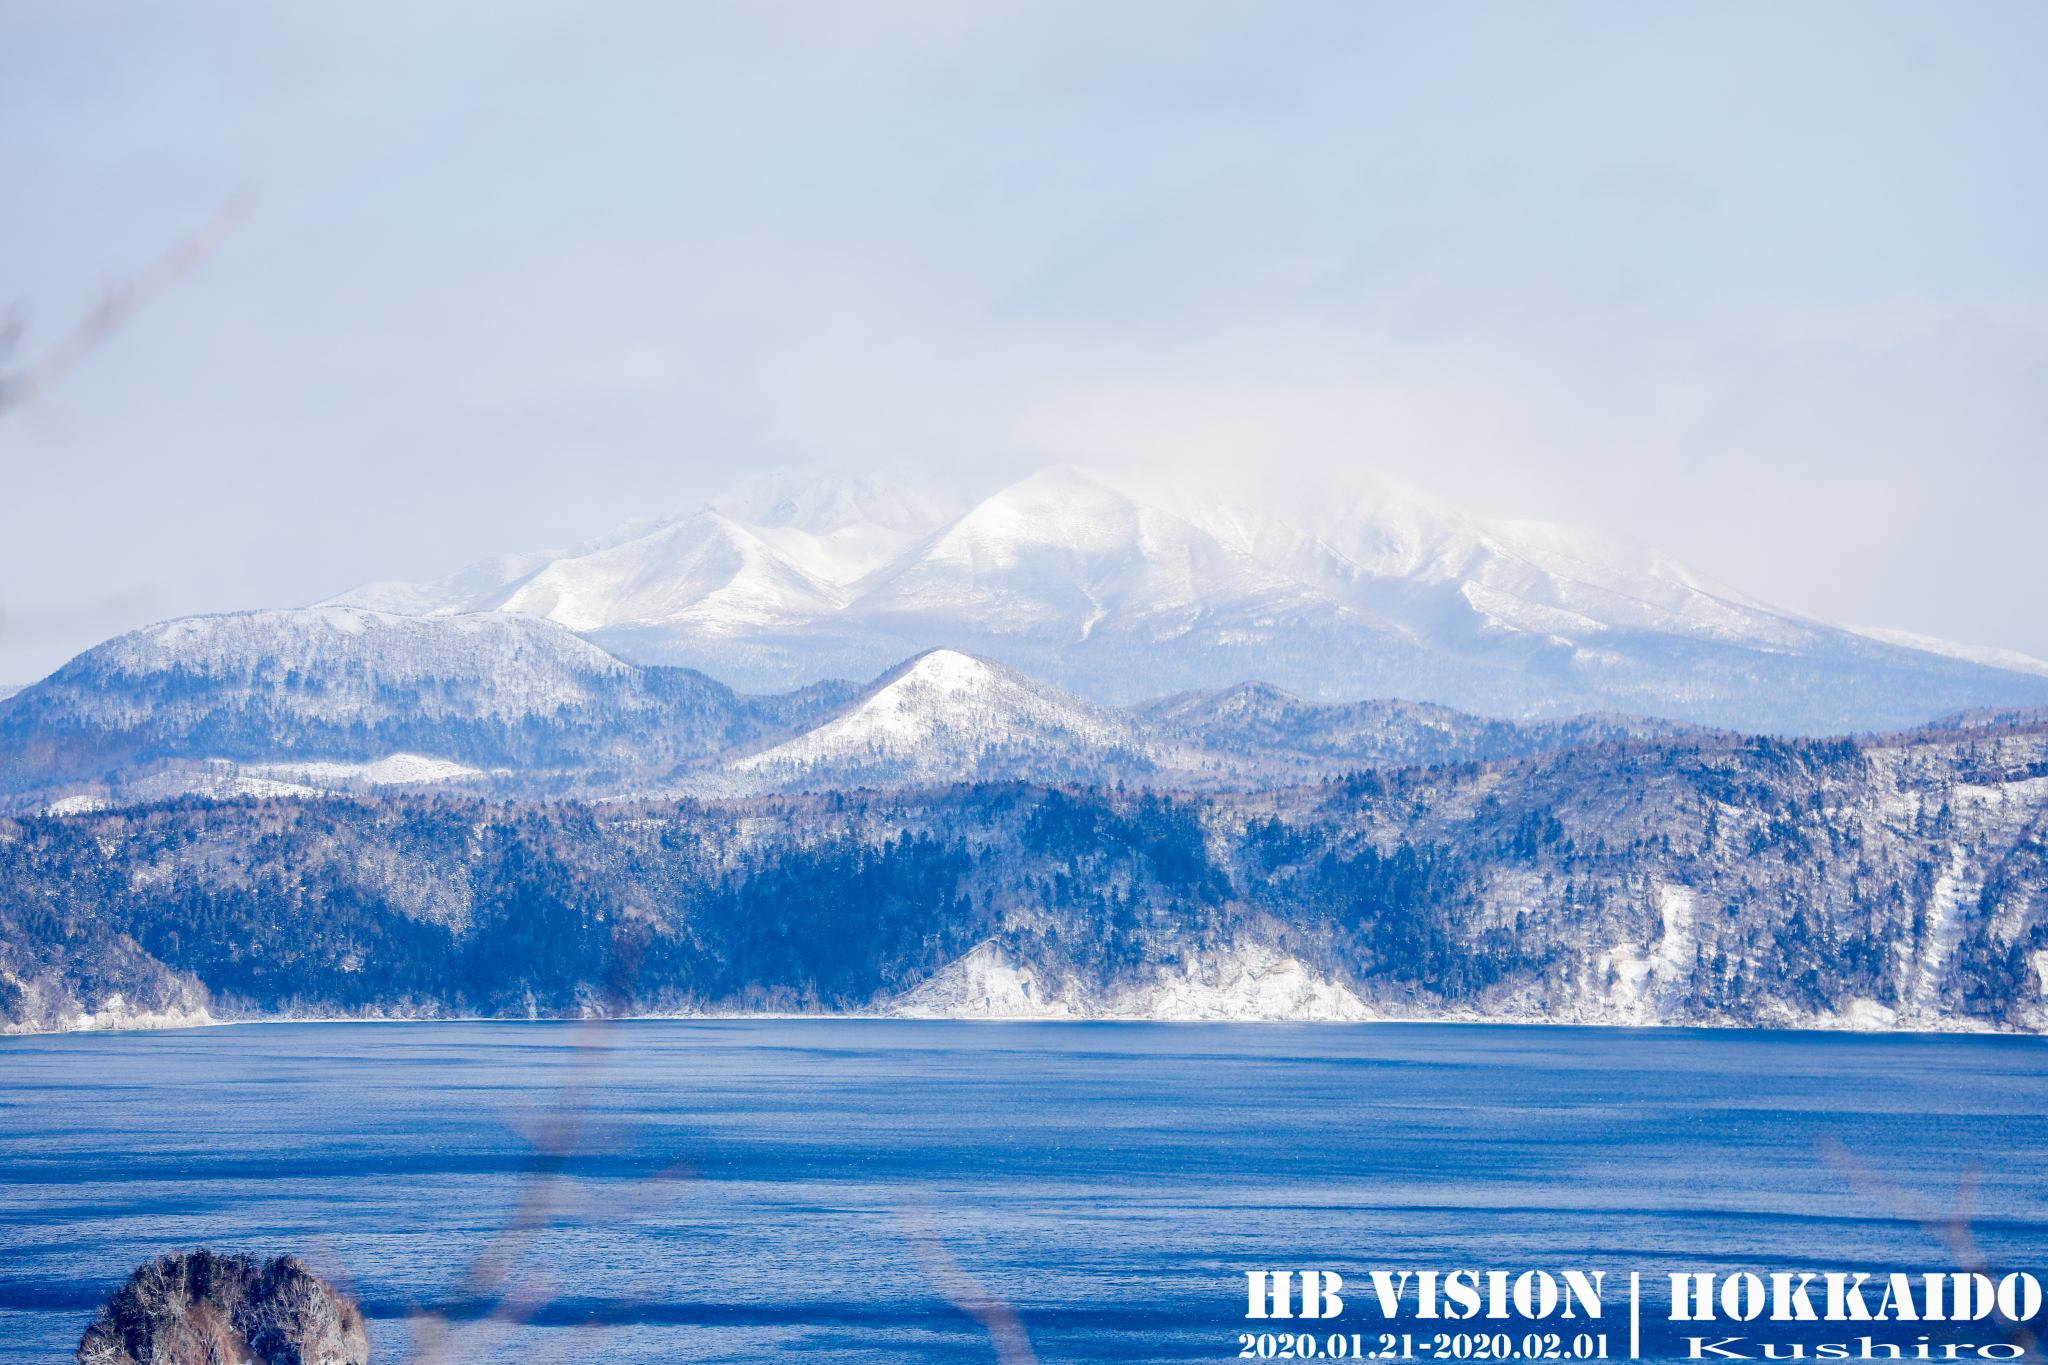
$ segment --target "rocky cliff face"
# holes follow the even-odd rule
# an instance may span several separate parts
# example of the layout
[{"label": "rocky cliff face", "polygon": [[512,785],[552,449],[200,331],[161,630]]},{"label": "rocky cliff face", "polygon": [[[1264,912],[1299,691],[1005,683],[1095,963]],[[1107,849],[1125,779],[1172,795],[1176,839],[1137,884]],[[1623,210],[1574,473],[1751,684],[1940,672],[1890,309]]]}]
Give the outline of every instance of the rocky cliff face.
[{"label": "rocky cliff face", "polygon": [[222,1256],[205,1250],[164,1256],[138,1269],[101,1309],[85,1333],[75,1357],[79,1365],[219,1365],[223,1362],[260,1362],[264,1365],[367,1365],[368,1345],[362,1312],[314,1276],[298,1258],[285,1255],[260,1264],[247,1256]]},{"label": "rocky cliff face", "polygon": [[2048,1013],[2048,722],[2034,712],[1878,740],[1797,742],[1705,735],[1603,744],[1507,761],[1388,770],[1273,791],[1206,794],[1012,784],[718,800],[504,806],[444,798],[207,803],[0,822],[0,1003],[12,1028],[104,1027],[145,1000],[225,1017],[523,1015],[768,1009],[1030,1016],[1413,1018],[2042,1031]]}]

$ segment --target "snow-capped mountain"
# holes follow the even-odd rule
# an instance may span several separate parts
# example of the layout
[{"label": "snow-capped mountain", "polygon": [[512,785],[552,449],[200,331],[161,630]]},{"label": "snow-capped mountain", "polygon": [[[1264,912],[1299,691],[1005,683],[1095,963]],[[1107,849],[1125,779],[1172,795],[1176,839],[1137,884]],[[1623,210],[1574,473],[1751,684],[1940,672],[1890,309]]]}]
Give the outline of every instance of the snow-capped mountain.
[{"label": "snow-capped mountain", "polygon": [[1583,528],[1531,521],[1482,521],[1414,489],[1362,478],[1300,485],[1276,480],[1256,489],[1161,488],[1151,496],[1218,540],[1355,609],[1395,621],[1425,637],[1450,642],[1504,632],[1575,639],[1613,631],[1646,631],[1752,647],[1803,643],[1817,624],[1759,602],[1656,551]]},{"label": "snow-capped mountain", "polygon": [[631,525],[558,556],[522,552],[494,557],[427,584],[374,581],[319,605],[359,605],[426,616],[498,611],[546,618],[640,662],[699,667],[749,690],[777,690],[832,677],[866,678],[921,648],[917,642],[870,629],[843,615],[870,578],[948,522],[959,509],[897,480],[833,478],[797,469],[755,475],[696,511]]},{"label": "snow-capped mountain", "polygon": [[329,601],[420,613],[493,611],[554,620],[629,660],[688,665],[747,689],[781,689],[827,677],[863,677],[924,648],[947,647],[990,657],[1097,702],[1115,704],[1258,678],[1323,702],[1390,696],[1506,716],[1554,716],[1613,709],[1738,728],[1819,732],[1897,727],[1962,707],[2048,702],[2048,664],[1880,631],[1852,631],[1773,607],[1656,552],[1571,527],[1479,520],[1414,492],[1365,480],[1291,487],[1273,480],[1238,488],[1125,484],[1056,466],[960,509],[899,482],[803,474],[760,476],[694,512],[632,527],[561,557],[503,556],[426,585],[368,584]]},{"label": "snow-capped mountain", "polygon": [[853,705],[802,736],[725,763],[721,771],[738,784],[788,787],[929,785],[981,778],[1036,781],[1103,781],[1155,770],[1160,747],[1130,714],[1081,701],[990,661],[948,650],[934,650],[911,660],[882,678]]},{"label": "snow-capped mountain", "polygon": [[766,628],[812,627],[839,614],[859,595],[854,585],[901,554],[944,519],[944,510],[903,487],[866,480],[823,480],[791,486],[789,479],[751,479],[693,516],[665,521],[643,535],[578,556],[556,560],[494,594],[490,608],[539,616],[582,632],[653,623],[708,637],[740,636]]},{"label": "snow-capped mountain", "polygon": [[1301,676],[1315,661],[1293,656],[1292,642],[1310,641],[1348,675],[1343,691],[1420,685],[1425,669],[1415,642],[1386,624],[1338,603],[1183,519],[1065,467],[1038,472],[985,500],[935,535],[918,553],[874,584],[845,612],[849,618],[896,638],[949,641],[1015,664],[1089,697],[1122,703],[1157,694],[1188,678]]}]

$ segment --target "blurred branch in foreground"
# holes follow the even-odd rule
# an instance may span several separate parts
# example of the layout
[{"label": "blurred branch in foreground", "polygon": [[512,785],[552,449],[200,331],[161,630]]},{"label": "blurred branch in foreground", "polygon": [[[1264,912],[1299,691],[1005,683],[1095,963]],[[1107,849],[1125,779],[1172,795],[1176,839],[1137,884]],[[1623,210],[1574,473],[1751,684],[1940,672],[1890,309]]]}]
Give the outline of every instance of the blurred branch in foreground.
[{"label": "blurred branch in foreground", "polygon": [[[0,372],[0,415],[32,402],[49,391],[94,350],[117,333],[136,314],[210,257],[248,218],[249,201],[238,194],[230,199],[204,224],[144,272],[111,288],[74,328],[37,359],[17,369]],[[0,363],[4,363],[20,339],[24,327],[17,314],[11,314],[0,328]]]},{"label": "blurred branch in foreground", "polygon": [[[611,1046],[610,1021],[600,1017],[582,1022],[567,1073],[551,1106],[537,1117],[528,1135],[535,1148],[514,1209],[470,1263],[446,1306],[415,1311],[409,1365],[438,1365],[445,1360],[478,1360],[487,1353],[483,1342],[469,1339],[457,1350],[453,1330],[458,1321],[474,1322],[483,1336],[523,1325],[553,1300],[559,1287],[545,1274],[517,1272],[537,1234],[564,1218],[587,1224],[620,1221],[648,1211],[650,1193],[660,1188],[672,1197],[682,1183],[694,1179],[694,1171],[680,1162],[602,1197],[564,1198],[560,1187],[564,1169],[578,1147]],[[571,1333],[579,1350],[608,1329],[596,1319]],[[614,1314],[626,1303],[617,1299],[609,1307]]]},{"label": "blurred branch in foreground", "polygon": [[[1897,1216],[1916,1222],[1931,1236],[1944,1243],[1959,1270],[1997,1280],[1998,1276],[1981,1252],[1970,1226],[1970,1211],[1981,1173],[1976,1161],[1968,1162],[1960,1177],[1952,1210],[1944,1215],[1912,1193],[1885,1180],[1833,1137],[1823,1137],[1816,1143],[1824,1160],[1844,1174],[1861,1193],[1890,1208]],[[2022,1324],[2012,1323],[2006,1338],[2025,1352],[2025,1359],[2040,1360],[2035,1334]]]},{"label": "blurred branch in foreground", "polygon": [[974,1319],[987,1330],[995,1348],[999,1365],[1037,1365],[1030,1341],[1015,1310],[964,1271],[938,1240],[928,1212],[921,1206],[897,1209],[904,1228],[904,1237],[920,1270],[950,1304]]}]

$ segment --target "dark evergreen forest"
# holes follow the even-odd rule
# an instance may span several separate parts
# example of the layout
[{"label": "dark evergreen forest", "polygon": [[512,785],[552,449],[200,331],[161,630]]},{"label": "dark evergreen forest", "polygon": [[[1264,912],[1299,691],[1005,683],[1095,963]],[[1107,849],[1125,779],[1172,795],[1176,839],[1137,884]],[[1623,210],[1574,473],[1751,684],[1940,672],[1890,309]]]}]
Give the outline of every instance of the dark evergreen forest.
[{"label": "dark evergreen forest", "polygon": [[2048,735],[2035,728],[1963,738],[1886,743],[1685,740],[1608,745],[1508,762],[1385,771],[1280,792],[1204,795],[1014,784],[703,802],[498,804],[451,796],[174,803],[97,814],[0,820],[0,1014],[15,1027],[46,1027],[118,995],[130,1013],[204,1002],[217,1015],[544,1016],[711,1010],[848,1011],[879,1008],[985,942],[1105,1008],[1122,993],[1237,944],[1262,943],[1387,1010],[1517,1015],[1654,998],[1660,1018],[1727,1023],[1796,1022],[1865,1007],[2038,1029],[2048,965]]}]

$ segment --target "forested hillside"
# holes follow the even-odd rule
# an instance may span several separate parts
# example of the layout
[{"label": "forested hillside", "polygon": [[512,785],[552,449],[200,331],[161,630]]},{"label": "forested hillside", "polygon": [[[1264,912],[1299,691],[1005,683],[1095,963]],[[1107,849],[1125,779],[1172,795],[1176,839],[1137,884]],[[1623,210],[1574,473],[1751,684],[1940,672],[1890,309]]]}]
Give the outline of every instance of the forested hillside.
[{"label": "forested hillside", "polygon": [[693,802],[498,805],[446,797],[200,803],[0,822],[0,1007],[11,1030],[277,1015],[511,1016],[760,1009],[1205,1017],[1482,1017],[1526,1020],[2039,1029],[2048,1024],[2048,724],[2005,723],[1871,741],[1778,742],[1709,736],[1603,745],[1497,763],[1403,769],[1269,792],[1211,795],[1005,785]]}]

